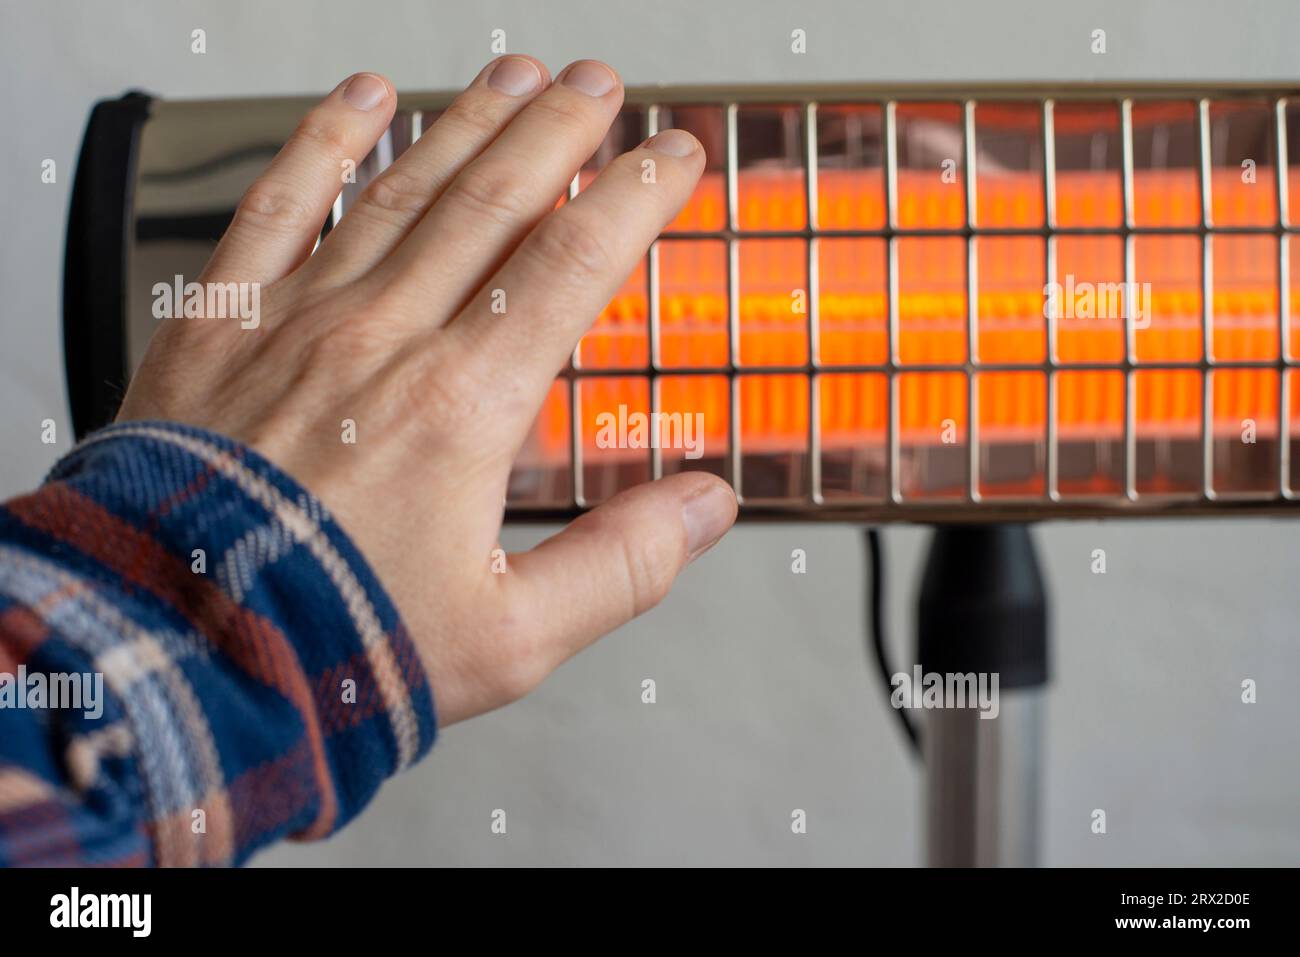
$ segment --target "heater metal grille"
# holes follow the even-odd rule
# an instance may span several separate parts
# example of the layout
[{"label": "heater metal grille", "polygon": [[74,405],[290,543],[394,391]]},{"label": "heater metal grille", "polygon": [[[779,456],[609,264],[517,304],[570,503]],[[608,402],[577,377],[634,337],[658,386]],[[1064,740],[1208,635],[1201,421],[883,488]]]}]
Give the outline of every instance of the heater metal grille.
[{"label": "heater metal grille", "polygon": [[[747,516],[920,521],[1291,508],[1300,493],[1291,465],[1297,441],[1296,343],[1292,321],[1296,258],[1293,154],[1300,138],[1300,115],[1281,89],[927,90],[631,92],[611,138],[569,189],[571,199],[607,159],[668,125],[684,125],[703,139],[712,158],[691,212],[664,231],[622,296],[575,351],[515,469],[508,506],[513,519],[563,517],[590,506],[623,486],[685,468],[709,468],[733,482]],[[595,443],[595,417],[629,399],[647,416],[708,412],[700,459],[671,448],[607,448]],[[334,211],[342,216],[351,197],[437,117],[437,99],[402,114]],[[1114,264],[1102,283],[1064,274],[1079,252]]]}]

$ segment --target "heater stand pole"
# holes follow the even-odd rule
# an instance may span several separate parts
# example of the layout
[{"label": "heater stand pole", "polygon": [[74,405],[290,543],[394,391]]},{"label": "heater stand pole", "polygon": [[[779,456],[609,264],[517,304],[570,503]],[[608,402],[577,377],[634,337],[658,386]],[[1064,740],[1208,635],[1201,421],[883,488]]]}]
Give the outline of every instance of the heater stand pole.
[{"label": "heater stand pole", "polygon": [[917,661],[925,674],[975,676],[991,689],[991,675],[998,675],[997,718],[982,718],[978,704],[925,711],[922,744],[926,783],[927,859],[930,866],[1034,866],[1038,864],[1039,794],[1042,742],[1042,700],[1048,675],[1047,599],[1033,542],[1026,525],[941,525],[932,539],[919,593]]}]

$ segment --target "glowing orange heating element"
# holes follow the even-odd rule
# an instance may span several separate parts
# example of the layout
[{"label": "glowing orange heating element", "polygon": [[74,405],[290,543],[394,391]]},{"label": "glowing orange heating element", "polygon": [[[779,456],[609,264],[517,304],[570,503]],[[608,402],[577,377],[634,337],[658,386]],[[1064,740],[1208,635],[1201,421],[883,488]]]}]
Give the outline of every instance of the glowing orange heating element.
[{"label": "glowing orange heating element", "polygon": [[[1123,438],[1125,414],[1126,317],[1132,319],[1132,356],[1141,363],[1202,361],[1203,236],[1199,233],[1201,184],[1196,169],[1136,169],[1133,174],[1133,217],[1142,226],[1178,227],[1187,231],[1134,235],[1131,285],[1126,285],[1123,199],[1118,173],[1058,169],[1053,177],[1056,227],[1101,227],[1093,234],[1055,233],[1055,275],[1047,277],[1042,170],[981,173],[977,189],[976,222],[1023,230],[1018,234],[935,235],[965,223],[965,195],[928,170],[898,168],[896,250],[898,431],[901,444],[938,443],[945,422],[963,436],[969,423],[967,361],[1008,368],[978,372],[974,390],[981,443],[1041,441],[1049,406],[1043,366],[1052,347],[1058,365],[1054,422],[1058,441]],[[725,217],[726,174],[711,171],[657,248],[659,412],[704,413],[705,443],[719,455],[728,448],[732,411],[744,450],[807,450],[811,401],[806,369],[817,364],[820,444],[823,449],[882,443],[888,414],[886,370],[840,368],[888,363],[890,292],[886,238],[836,235],[837,231],[882,229],[887,219],[880,170],[824,169],[817,172],[816,255],[810,258],[807,224],[805,178],[801,169],[755,167],[742,171],[733,252],[718,233]],[[1210,236],[1212,354],[1217,361],[1275,362],[1279,357],[1278,237],[1265,230]],[[583,448],[596,449],[595,409],[650,410],[647,271],[644,264],[601,314],[579,349],[579,363],[586,373],[580,392]],[[1138,435],[1197,436],[1204,411],[1199,369],[1140,371],[1134,378],[1133,414]],[[1235,429],[1249,416],[1263,432],[1276,431],[1279,375],[1272,367],[1216,371],[1210,414],[1215,429]],[[1238,170],[1214,168],[1209,186],[1213,224],[1273,226],[1277,216],[1273,169],[1258,169],[1259,190],[1242,189]],[[557,385],[538,424],[539,451],[566,456],[571,437],[566,387]],[[737,341],[729,336],[729,282],[736,291]],[[1292,288],[1289,314],[1300,336],[1300,288]],[[1013,491],[1043,494],[1041,473]],[[808,289],[816,289],[815,324],[809,337]],[[1300,390],[1291,390],[1291,415],[1300,417]],[[1049,345],[1047,307],[1055,313],[1055,342]],[[736,402],[730,402],[728,374],[736,375]],[[1300,192],[1300,175],[1291,174],[1291,193]],[[1114,367],[1069,370],[1072,363]]]}]

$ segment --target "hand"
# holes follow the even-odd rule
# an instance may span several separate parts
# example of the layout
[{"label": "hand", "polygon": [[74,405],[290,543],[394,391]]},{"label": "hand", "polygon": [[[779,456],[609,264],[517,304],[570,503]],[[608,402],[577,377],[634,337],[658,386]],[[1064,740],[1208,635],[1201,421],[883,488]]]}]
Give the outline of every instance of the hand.
[{"label": "hand", "polygon": [[[736,519],[736,499],[724,481],[702,473],[681,474],[625,491],[527,553],[509,556],[506,574],[492,573],[510,467],[553,381],[580,337],[691,194],[706,162],[700,143],[684,131],[668,130],[610,164],[574,201],[553,207],[582,163],[594,153],[623,102],[621,80],[601,62],[578,61],[555,80],[532,58],[508,55],[491,63],[409,150],[371,184],[309,259],[348,162],[360,163],[392,120],[397,96],[388,81],[371,73],[352,76],[313,109],[259,180],[248,190],[199,283],[260,283],[259,321],[173,318],[162,322],[123,403],[120,419],[160,418],[195,424],[251,445],[318,496],[364,553],[398,607],[426,665],[443,726],[527,694],[564,659],[662,599],[680,570],[721,536]],[[507,314],[492,311],[495,289],[506,290]],[[356,422],[356,444],[342,441],[345,418]],[[642,161],[655,162],[654,183],[642,182]]]}]

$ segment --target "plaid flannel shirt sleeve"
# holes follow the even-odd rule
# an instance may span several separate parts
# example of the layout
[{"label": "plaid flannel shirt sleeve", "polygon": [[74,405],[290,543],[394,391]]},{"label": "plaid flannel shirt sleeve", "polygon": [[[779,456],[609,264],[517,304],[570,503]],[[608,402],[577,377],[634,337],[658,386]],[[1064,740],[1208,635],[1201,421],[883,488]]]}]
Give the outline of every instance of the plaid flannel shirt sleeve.
[{"label": "plaid flannel shirt sleeve", "polygon": [[222,437],[172,422],[120,423],[94,434],[57,464],[41,489],[0,506],[0,865],[221,865],[244,862],[253,851],[283,837],[324,838],[354,817],[388,776],[422,756],[432,746],[437,721],[427,677],[390,599],[354,545],[315,498],[256,452]]}]

